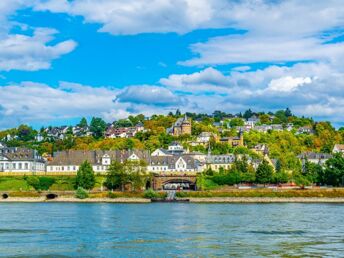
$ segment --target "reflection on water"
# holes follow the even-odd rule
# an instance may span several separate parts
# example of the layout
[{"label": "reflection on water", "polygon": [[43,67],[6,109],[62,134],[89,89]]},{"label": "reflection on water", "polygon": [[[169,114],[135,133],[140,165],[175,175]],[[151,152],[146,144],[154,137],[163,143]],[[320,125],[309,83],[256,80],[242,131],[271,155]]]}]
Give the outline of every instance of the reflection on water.
[{"label": "reflection on water", "polygon": [[55,203],[17,204],[1,203],[0,208],[0,257],[137,257],[164,257],[168,256],[199,257],[235,256],[240,257],[264,257],[268,256],[297,257],[342,257],[344,249],[344,206],[337,204],[174,204],[91,204]]}]

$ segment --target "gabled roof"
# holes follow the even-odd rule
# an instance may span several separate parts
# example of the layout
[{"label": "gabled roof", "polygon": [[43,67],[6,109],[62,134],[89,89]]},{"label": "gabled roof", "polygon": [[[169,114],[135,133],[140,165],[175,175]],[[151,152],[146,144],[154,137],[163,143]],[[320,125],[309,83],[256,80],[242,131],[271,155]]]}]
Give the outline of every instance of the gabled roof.
[{"label": "gabled roof", "polygon": [[318,153],[310,152],[306,152],[304,153],[303,153],[297,156],[298,158],[303,159],[328,159],[332,158],[332,155],[327,153]]},{"label": "gabled roof", "polygon": [[36,150],[20,147],[5,147],[0,149],[0,155],[4,157],[6,157],[6,159],[13,161],[34,161],[43,162],[43,158],[38,155]]},{"label": "gabled roof", "polygon": [[235,160],[235,156],[234,154],[231,154],[227,155],[208,155],[206,159],[207,163],[218,164],[229,164],[234,162]]},{"label": "gabled roof", "polygon": [[148,163],[150,159],[148,151],[134,150],[126,151],[128,150],[115,150],[111,151],[97,150],[88,151],[78,150],[71,150],[67,151],[63,151],[54,153],[54,157],[49,163],[48,165],[79,165],[86,160],[93,165],[97,165],[102,163],[102,159],[105,155],[109,156],[112,161],[117,160],[115,161],[123,162],[127,160],[127,159],[134,154],[141,160],[145,160]]},{"label": "gabled roof", "polygon": [[175,167],[176,162],[181,158],[184,160],[187,166],[187,169],[196,169],[200,163],[196,158],[195,160],[192,156],[186,155],[175,155],[173,156],[152,156],[151,159],[151,163],[150,161],[151,166],[168,166],[169,169],[174,169]]}]

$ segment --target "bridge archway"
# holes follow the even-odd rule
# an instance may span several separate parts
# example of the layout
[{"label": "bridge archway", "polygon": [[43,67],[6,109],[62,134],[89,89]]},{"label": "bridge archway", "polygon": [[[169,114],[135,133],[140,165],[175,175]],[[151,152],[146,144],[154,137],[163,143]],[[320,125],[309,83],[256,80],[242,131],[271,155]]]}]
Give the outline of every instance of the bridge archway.
[{"label": "bridge archway", "polygon": [[191,182],[193,181],[177,178],[175,179],[171,179],[166,181],[162,184],[163,190],[196,190],[196,187],[195,182]]},{"label": "bridge archway", "polygon": [[154,190],[196,190],[196,176],[192,176],[188,175],[182,176],[177,175],[173,176],[173,175],[166,176],[160,175],[155,175],[153,179],[153,186]]}]

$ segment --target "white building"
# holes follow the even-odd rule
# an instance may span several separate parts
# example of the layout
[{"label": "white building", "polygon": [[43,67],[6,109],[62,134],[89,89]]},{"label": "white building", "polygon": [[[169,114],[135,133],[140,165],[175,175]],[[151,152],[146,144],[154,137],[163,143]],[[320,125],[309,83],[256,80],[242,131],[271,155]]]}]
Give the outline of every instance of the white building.
[{"label": "white building", "polygon": [[122,151],[118,150],[114,151],[103,151],[99,150],[95,151],[69,150],[71,151],[63,151],[55,153],[52,159],[47,166],[47,172],[77,172],[80,166],[84,161],[88,161],[91,165],[95,173],[106,173],[109,167],[113,161],[117,161],[122,163],[128,160],[132,161],[136,161],[143,160],[149,163],[149,153],[146,151],[141,151],[137,150],[133,151]]},{"label": "white building", "polygon": [[203,170],[203,167],[200,161],[189,155],[173,155],[171,156],[152,156],[150,162],[149,166],[147,167],[147,171],[160,174],[187,174],[191,173],[192,174],[204,171]]},{"label": "white building", "polygon": [[333,153],[344,153],[344,144],[335,144],[334,148],[333,149]]},{"label": "white building", "polygon": [[0,173],[3,172],[44,172],[46,168],[45,166],[45,162],[42,157],[38,155],[37,151],[32,149],[16,147],[6,147],[3,143],[0,146]]},{"label": "white building", "polygon": [[297,156],[302,162],[303,165],[306,161],[307,161],[311,163],[322,165],[324,165],[327,160],[333,157],[332,156],[332,155],[327,153],[323,153],[305,152],[307,153],[303,153]]}]

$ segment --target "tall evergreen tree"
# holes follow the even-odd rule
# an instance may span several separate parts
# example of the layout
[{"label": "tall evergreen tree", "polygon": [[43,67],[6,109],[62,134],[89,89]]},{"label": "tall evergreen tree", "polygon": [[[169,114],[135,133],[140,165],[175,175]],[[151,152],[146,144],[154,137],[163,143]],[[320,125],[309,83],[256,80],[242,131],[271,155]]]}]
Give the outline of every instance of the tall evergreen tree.
[{"label": "tall evergreen tree", "polygon": [[90,190],[95,186],[95,177],[93,169],[91,165],[88,161],[84,161],[79,168],[77,172],[76,181],[76,188],[81,187],[85,189]]},{"label": "tall evergreen tree", "polygon": [[256,172],[256,179],[257,183],[266,184],[272,182],[273,176],[273,169],[271,165],[264,159],[260,165],[259,163],[259,165]]},{"label": "tall evergreen tree", "polygon": [[78,126],[82,128],[86,128],[88,125],[87,121],[85,117],[83,117],[80,121],[78,125]]}]

